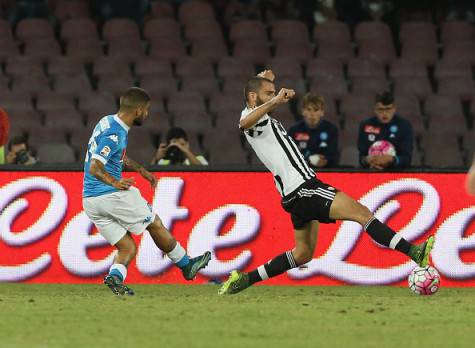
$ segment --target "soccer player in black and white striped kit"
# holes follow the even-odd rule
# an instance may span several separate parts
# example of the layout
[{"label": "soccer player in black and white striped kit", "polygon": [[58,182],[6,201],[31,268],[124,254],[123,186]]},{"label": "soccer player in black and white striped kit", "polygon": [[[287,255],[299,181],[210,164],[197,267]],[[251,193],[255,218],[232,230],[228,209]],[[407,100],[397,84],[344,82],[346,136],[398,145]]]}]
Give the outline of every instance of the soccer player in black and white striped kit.
[{"label": "soccer player in black and white striped kit", "polygon": [[232,271],[229,278],[218,291],[220,295],[237,293],[257,282],[279,275],[288,270],[311,261],[315,248],[320,223],[333,223],[337,220],[349,220],[359,223],[370,236],[381,245],[400,251],[422,266],[427,266],[434,240],[433,235],[420,245],[413,245],[394,232],[391,228],[376,219],[369,209],[336,188],[317,179],[314,172],[306,163],[297,146],[278,120],[268,115],[280,105],[286,103],[295,96],[294,90],[282,88],[277,95],[274,83],[274,75],[271,70],[266,70],[258,75],[249,79],[244,90],[247,105],[242,112],[239,126],[244,132],[247,140],[261,161],[273,173],[276,186],[282,197],[282,206],[290,214],[295,233],[295,247],[275,257],[267,263],[248,273],[244,273],[237,270]]}]

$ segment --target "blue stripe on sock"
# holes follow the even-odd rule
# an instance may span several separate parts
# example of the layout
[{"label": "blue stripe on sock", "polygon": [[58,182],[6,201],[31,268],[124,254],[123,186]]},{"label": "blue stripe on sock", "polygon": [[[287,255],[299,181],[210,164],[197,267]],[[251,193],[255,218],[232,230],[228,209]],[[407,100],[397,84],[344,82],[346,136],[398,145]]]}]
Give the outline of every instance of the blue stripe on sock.
[{"label": "blue stripe on sock", "polygon": [[183,268],[187,266],[189,263],[189,259],[188,255],[186,255],[175,264],[180,268]]},{"label": "blue stripe on sock", "polygon": [[123,276],[120,271],[116,269],[112,269],[109,273],[109,275],[110,275],[113,276],[111,275],[117,276],[121,281],[125,280],[123,278]]}]

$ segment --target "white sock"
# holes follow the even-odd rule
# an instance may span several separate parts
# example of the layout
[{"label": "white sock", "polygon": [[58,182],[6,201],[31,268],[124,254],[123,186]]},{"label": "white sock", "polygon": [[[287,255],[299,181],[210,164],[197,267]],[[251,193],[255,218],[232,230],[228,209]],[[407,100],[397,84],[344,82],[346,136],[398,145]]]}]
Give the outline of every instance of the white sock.
[{"label": "white sock", "polygon": [[114,264],[110,267],[109,274],[114,275],[121,277],[123,282],[125,281],[127,274],[127,269],[125,265],[116,263],[118,264]]},{"label": "white sock", "polygon": [[184,248],[183,248],[179,242],[178,241],[174,249],[167,254],[167,255],[177,266],[181,268],[185,266],[189,263],[189,259]]}]

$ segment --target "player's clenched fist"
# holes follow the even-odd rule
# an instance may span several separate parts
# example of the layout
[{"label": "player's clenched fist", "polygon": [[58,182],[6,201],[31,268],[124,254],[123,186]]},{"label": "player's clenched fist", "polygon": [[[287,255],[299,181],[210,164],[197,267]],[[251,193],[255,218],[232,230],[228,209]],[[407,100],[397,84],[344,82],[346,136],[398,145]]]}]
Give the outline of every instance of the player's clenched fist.
[{"label": "player's clenched fist", "polygon": [[282,88],[279,92],[275,98],[278,103],[285,103],[295,96],[295,91],[292,89],[290,89]]},{"label": "player's clenched fist", "polygon": [[135,183],[135,181],[133,177],[131,178],[122,178],[114,183],[113,185],[116,189],[121,190],[126,190],[130,188],[130,186],[134,185]]}]

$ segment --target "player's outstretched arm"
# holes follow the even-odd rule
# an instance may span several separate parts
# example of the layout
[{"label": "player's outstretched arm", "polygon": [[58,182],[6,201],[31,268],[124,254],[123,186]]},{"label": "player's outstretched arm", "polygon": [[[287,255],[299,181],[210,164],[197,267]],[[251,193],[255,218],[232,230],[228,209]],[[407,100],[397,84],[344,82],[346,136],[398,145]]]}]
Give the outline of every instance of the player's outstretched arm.
[{"label": "player's outstretched arm", "polygon": [[157,180],[155,176],[138,163],[127,156],[125,156],[124,159],[124,164],[126,169],[129,169],[137,172],[148,181],[149,181],[152,187],[155,188],[157,184]]},{"label": "player's outstretched arm", "polygon": [[248,115],[241,119],[240,124],[240,129],[247,129],[252,127],[266,114],[274,110],[277,106],[281,104],[286,103],[295,96],[295,90],[282,88],[279,93],[267,102],[252,110]]},{"label": "player's outstretched arm", "polygon": [[93,158],[91,161],[89,172],[95,177],[103,182],[116,188],[120,190],[128,190],[131,185],[135,184],[134,178],[122,178],[118,180],[111,175],[106,171],[103,163],[98,160]]}]

